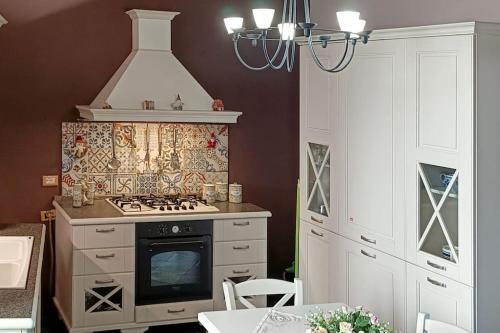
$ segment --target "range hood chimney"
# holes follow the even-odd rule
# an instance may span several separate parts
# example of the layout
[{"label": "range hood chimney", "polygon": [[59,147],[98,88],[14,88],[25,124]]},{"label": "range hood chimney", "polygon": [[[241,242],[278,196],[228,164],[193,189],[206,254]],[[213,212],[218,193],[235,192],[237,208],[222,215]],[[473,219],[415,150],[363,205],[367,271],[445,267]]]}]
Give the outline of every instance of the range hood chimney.
[{"label": "range hood chimney", "polygon": [[[83,119],[97,121],[147,121],[180,122],[228,123],[235,123],[237,118],[242,113],[229,111],[212,111],[213,99],[193,77],[172,53],[171,46],[171,21],[180,13],[164,11],[132,10],[127,12],[132,21],[133,50],[109,81],[99,93],[90,106],[77,106]],[[174,111],[172,105],[178,94],[181,98],[183,103],[183,111]],[[154,101],[155,110],[143,110],[143,101]]]}]

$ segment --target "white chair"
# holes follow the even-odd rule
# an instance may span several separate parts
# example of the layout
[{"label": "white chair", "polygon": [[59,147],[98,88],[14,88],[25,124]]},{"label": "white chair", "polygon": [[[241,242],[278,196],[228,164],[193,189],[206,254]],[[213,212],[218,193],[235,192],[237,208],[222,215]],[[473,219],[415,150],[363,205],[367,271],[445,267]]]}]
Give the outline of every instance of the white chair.
[{"label": "white chair", "polygon": [[279,307],[284,306],[286,302],[294,296],[294,305],[303,305],[303,290],[302,281],[299,279],[295,279],[294,283],[275,279],[258,279],[247,281],[237,284],[233,284],[229,282],[223,282],[223,288],[226,306],[227,310],[236,310],[236,300],[249,309],[256,308],[252,303],[248,301],[245,297],[253,296],[274,295],[285,294],[273,307]]},{"label": "white chair", "polygon": [[435,320],[431,320],[428,314],[424,313],[419,313],[417,319],[417,324],[416,333],[471,333],[468,331],[453,325]]}]

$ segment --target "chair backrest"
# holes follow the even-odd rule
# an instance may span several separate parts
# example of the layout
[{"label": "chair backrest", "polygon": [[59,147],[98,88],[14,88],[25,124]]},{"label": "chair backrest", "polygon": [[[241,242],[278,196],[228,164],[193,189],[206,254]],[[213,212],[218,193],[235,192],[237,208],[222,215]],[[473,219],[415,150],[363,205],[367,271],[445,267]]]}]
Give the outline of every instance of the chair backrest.
[{"label": "chair backrest", "polygon": [[430,319],[428,314],[424,313],[419,313],[417,319],[417,326],[416,333],[471,333],[468,331],[453,325],[446,323]]},{"label": "chair backrest", "polygon": [[236,310],[236,300],[248,308],[255,308],[255,306],[245,298],[251,296],[274,295],[285,294],[273,307],[279,307],[284,306],[286,302],[294,296],[294,305],[303,305],[303,292],[302,281],[299,279],[295,279],[293,283],[281,280],[273,279],[255,279],[236,284],[228,282],[223,282],[223,287],[226,306],[227,310]]}]

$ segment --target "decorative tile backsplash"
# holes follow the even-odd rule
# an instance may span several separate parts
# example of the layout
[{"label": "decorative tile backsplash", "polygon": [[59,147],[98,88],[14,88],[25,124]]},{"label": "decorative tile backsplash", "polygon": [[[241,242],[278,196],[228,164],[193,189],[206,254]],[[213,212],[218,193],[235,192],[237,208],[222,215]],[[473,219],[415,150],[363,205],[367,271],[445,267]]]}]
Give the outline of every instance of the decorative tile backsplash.
[{"label": "decorative tile backsplash", "polygon": [[[203,183],[228,182],[228,125],[197,124],[121,123],[108,123],[72,122],[62,124],[62,196],[72,196],[72,186],[81,179],[87,178],[96,182],[96,196],[131,194],[151,194],[201,193]],[[116,157],[120,162],[120,167],[116,170],[110,170],[107,166],[113,155],[113,143]]]}]

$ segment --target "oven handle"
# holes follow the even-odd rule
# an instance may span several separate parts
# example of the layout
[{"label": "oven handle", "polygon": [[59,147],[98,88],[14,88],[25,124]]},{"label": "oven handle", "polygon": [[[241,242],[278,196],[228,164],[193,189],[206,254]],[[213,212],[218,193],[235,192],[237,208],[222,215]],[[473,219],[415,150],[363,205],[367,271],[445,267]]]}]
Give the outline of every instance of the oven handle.
[{"label": "oven handle", "polygon": [[202,241],[186,241],[182,242],[157,242],[149,244],[150,247],[159,246],[169,245],[190,244],[204,244],[204,242]]}]

